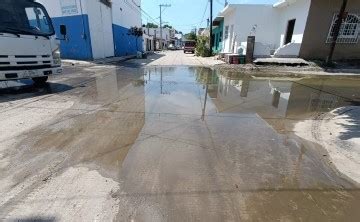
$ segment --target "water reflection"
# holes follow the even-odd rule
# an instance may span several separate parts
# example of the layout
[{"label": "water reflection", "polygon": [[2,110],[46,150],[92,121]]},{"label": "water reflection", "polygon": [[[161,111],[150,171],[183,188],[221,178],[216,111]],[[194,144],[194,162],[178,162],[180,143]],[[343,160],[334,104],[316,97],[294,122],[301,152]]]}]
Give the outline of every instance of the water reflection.
[{"label": "water reflection", "polygon": [[194,68],[197,82],[203,85],[205,95],[204,96],[202,119],[207,115],[214,114],[213,110],[206,111],[206,104],[208,95],[216,108],[216,112],[229,114],[234,113],[255,113],[272,124],[274,120],[290,119],[293,120],[300,120],[313,117],[321,113],[330,111],[340,107],[358,104],[360,100],[360,80],[323,78],[288,79],[272,78],[258,78],[247,75],[232,72],[224,73],[216,72],[209,69],[199,68]]}]

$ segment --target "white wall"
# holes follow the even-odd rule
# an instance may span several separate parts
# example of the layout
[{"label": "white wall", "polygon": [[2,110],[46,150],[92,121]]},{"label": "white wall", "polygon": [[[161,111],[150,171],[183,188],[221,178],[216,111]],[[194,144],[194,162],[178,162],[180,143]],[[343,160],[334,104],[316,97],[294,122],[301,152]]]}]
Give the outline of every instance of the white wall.
[{"label": "white wall", "polygon": [[[250,5],[243,4],[239,5],[233,5],[234,9],[232,12],[225,14],[224,23],[224,37],[225,35],[225,27],[228,26],[234,25],[234,31],[233,35],[236,35],[234,51],[236,51],[236,48],[241,45],[241,42],[246,42],[247,38],[250,34],[254,26],[256,25],[256,30],[254,34],[256,38],[256,42],[261,42],[268,45],[272,48],[278,47],[278,42],[276,34],[278,32],[276,24],[278,20],[278,16],[277,12],[273,9],[272,5]],[[230,42],[231,32],[228,39],[223,42],[223,47],[225,52],[231,52]]]},{"label": "white wall", "polygon": [[[149,28],[149,33],[148,33],[148,29],[146,27],[145,29],[146,33],[148,34],[152,36],[155,36],[155,31],[156,33],[156,38],[159,39],[160,37],[160,28]],[[162,31],[162,39],[165,41],[170,41],[170,38],[172,34],[171,35],[171,30],[168,28],[164,28]]]},{"label": "white wall", "polygon": [[291,42],[298,43],[302,43],[303,34],[305,29],[309,10],[310,6],[311,0],[298,0],[294,3],[280,8],[274,8],[279,14],[279,20],[278,24],[279,28],[279,36],[280,36],[278,40],[280,46],[284,46],[284,40],[287,28],[288,22],[289,20],[296,19],[293,37]]},{"label": "white wall", "polygon": [[113,14],[113,23],[122,27],[127,28],[133,27],[135,26],[140,27],[142,26],[141,13],[140,8],[137,6],[141,6],[141,0],[113,0],[112,2]]},{"label": "white wall", "polygon": [[[84,13],[82,14],[87,14],[86,7],[85,8],[86,0],[37,0],[37,1],[45,6],[51,18],[52,17],[59,17],[77,15],[81,15],[81,11]],[[67,13],[63,14],[62,10],[62,6],[73,5],[75,5],[76,3],[76,9],[77,13],[70,13],[72,14]],[[81,6],[82,4],[82,8]]]},{"label": "white wall", "polygon": [[[310,6],[311,0],[297,0],[289,4],[285,4],[280,7],[274,7],[271,5],[230,4],[226,10],[220,15],[224,16],[223,52],[237,52],[237,48],[241,46],[246,49],[247,36],[251,34],[255,35],[256,39],[256,42],[262,43],[262,46],[267,46],[269,49],[274,50],[282,46],[284,42],[284,38],[287,28],[288,21],[292,19],[296,19],[292,42],[301,43],[307,20],[308,13]],[[228,26],[231,32],[231,25],[234,25],[234,29],[233,33],[229,33],[229,38],[225,40],[225,27]],[[235,41],[232,41],[232,36],[236,36]],[[252,31],[256,25],[255,32]],[[231,46],[234,42],[234,47]]]},{"label": "white wall", "polygon": [[87,0],[87,4],[86,6],[89,18],[89,27],[91,35],[91,41],[93,57],[95,59],[109,57],[114,56],[114,48],[112,26],[112,9],[99,1],[100,0]]}]

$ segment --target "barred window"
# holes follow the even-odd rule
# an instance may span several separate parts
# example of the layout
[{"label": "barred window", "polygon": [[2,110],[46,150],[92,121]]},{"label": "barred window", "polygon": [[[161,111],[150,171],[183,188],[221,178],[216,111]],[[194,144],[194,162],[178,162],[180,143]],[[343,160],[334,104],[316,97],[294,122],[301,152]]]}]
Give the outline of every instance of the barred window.
[{"label": "barred window", "polygon": [[228,39],[229,35],[229,26],[225,26],[225,31],[224,38],[225,40]]},{"label": "barred window", "polygon": [[[360,14],[350,13],[349,13],[344,20],[340,28],[339,35],[337,41],[337,43],[357,43],[358,41],[360,26]],[[333,40],[335,29],[335,25],[338,19],[338,13],[335,13],[333,17],[332,24],[331,24],[329,32],[326,43],[331,43]]]}]

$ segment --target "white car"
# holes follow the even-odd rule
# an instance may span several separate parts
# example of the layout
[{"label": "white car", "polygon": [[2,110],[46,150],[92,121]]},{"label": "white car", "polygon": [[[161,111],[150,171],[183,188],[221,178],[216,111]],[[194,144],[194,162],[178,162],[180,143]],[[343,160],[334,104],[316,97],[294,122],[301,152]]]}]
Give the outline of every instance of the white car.
[{"label": "white car", "polygon": [[171,43],[168,47],[168,50],[176,50],[176,47],[172,44]]}]

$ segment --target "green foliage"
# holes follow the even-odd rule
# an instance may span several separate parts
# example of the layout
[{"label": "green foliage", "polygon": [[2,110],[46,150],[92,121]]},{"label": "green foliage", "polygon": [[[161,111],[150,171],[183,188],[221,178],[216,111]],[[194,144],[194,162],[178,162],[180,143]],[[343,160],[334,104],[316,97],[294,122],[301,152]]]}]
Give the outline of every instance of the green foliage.
[{"label": "green foliage", "polygon": [[151,28],[158,28],[159,26],[153,23],[148,23],[142,27]]},{"label": "green foliage", "polygon": [[132,27],[129,29],[129,33],[127,34],[132,35],[138,37],[144,36],[143,35],[143,31],[141,27],[138,27],[134,26],[136,27]]},{"label": "green foliage", "polygon": [[195,40],[196,42],[197,38],[197,37],[195,33],[191,32],[192,33],[185,34],[185,38],[188,40]]},{"label": "green foliage", "polygon": [[207,57],[211,56],[209,46],[209,37],[205,36],[199,36],[197,39],[196,52],[196,56]]},{"label": "green foliage", "polygon": [[138,38],[142,36],[143,36],[144,32],[143,34],[143,30],[142,27],[138,27],[134,26],[136,27],[130,27],[129,32],[128,30],[128,35],[132,35],[136,37],[136,48],[138,51]]},{"label": "green foliage", "polygon": [[167,28],[171,29],[174,28],[170,25],[167,24],[163,26],[163,28]]}]

